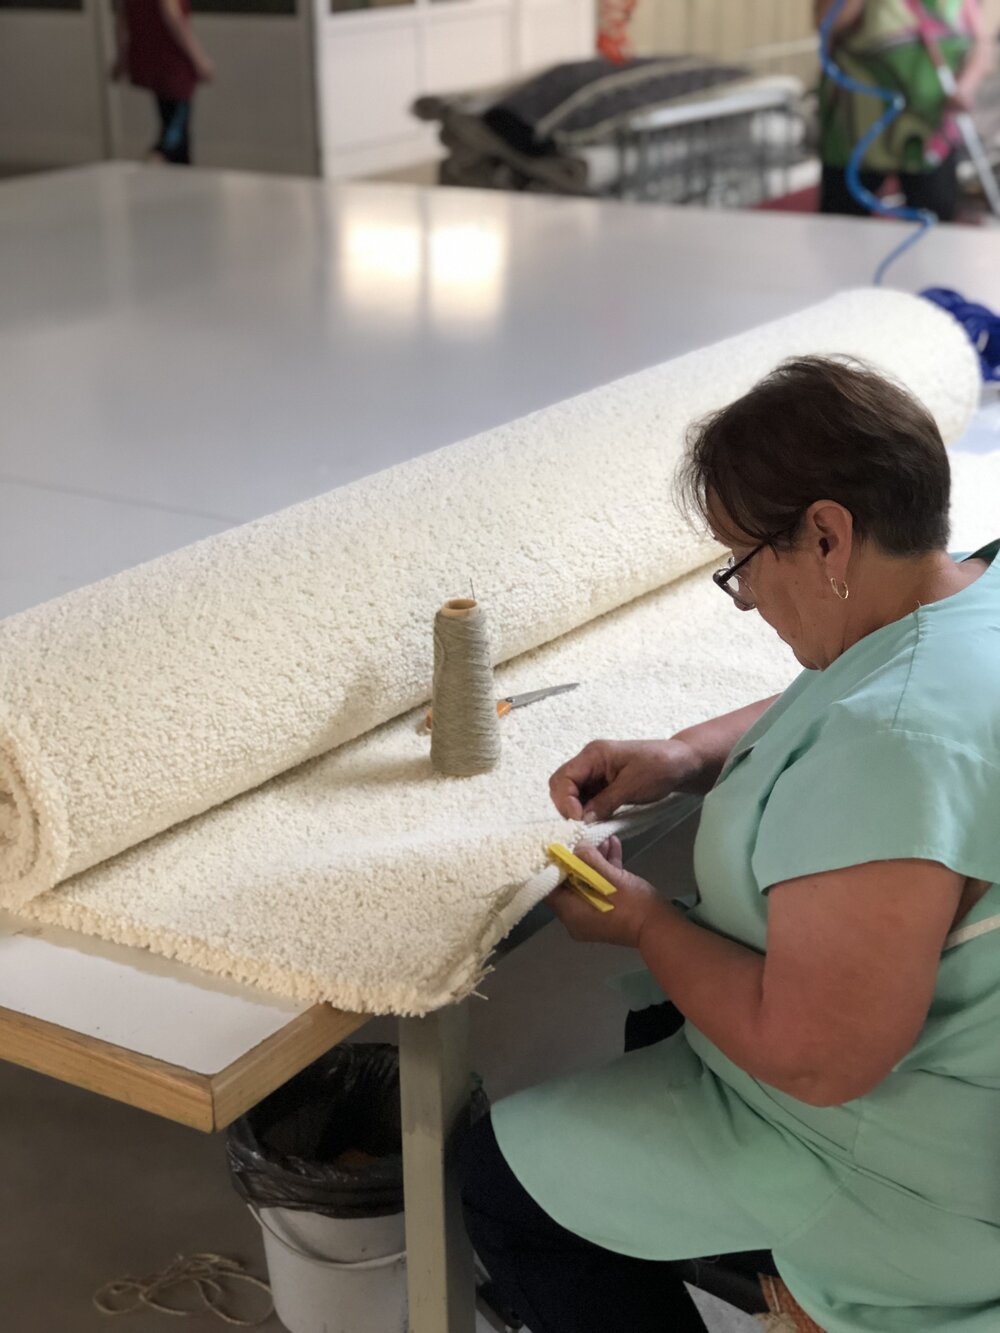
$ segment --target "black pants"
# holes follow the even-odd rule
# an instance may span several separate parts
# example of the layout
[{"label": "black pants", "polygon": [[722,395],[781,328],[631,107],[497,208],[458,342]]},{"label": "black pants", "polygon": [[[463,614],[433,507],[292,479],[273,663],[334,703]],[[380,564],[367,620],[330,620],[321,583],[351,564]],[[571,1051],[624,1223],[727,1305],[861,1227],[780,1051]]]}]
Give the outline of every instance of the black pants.
[{"label": "black pants", "polygon": [[157,96],[156,101],[161,123],[159,136],[151,151],[158,154],[169,163],[180,165],[191,165],[190,130],[192,104],[190,100],[180,100]]},{"label": "black pants", "polygon": [[[606,1250],[568,1231],[550,1218],[522,1187],[499,1150],[489,1116],[472,1128],[463,1151],[463,1201],[466,1225],[475,1248],[502,1297],[518,1312],[532,1333],[607,1333],[611,1330],[626,1330],[630,1333],[705,1333],[705,1325],[684,1285],[685,1281],[723,1295],[727,1284],[718,1280],[721,1269],[741,1288],[740,1305],[750,1313],[763,1313],[767,1306],[753,1280],[757,1273],[776,1271],[767,1251],[680,1261],[646,1261]],[[672,1005],[660,1005],[630,1017],[626,1032],[626,1049],[633,1049],[669,1035],[682,1021]]]},{"label": "black pants", "polygon": [[[923,173],[901,173],[898,177],[907,204],[914,208],[932,210],[942,222],[954,219],[958,201],[957,156],[953,151],[935,170]],[[848,188],[844,169],[823,165],[820,198],[821,213],[868,216],[868,210],[854,199]],[[860,176],[862,184],[873,193],[877,193],[887,178],[886,172],[861,171]]]}]

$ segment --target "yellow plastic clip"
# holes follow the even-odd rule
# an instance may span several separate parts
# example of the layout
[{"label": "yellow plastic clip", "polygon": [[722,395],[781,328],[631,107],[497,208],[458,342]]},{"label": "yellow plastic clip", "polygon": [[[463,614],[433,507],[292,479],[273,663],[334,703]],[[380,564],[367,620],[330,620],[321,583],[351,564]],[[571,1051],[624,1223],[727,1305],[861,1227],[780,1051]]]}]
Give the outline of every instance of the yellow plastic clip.
[{"label": "yellow plastic clip", "polygon": [[604,912],[614,910],[614,905],[605,899],[617,892],[616,887],[585,862],[561,844],[552,844],[547,847],[548,856],[564,871],[566,881],[574,891],[597,910]]}]

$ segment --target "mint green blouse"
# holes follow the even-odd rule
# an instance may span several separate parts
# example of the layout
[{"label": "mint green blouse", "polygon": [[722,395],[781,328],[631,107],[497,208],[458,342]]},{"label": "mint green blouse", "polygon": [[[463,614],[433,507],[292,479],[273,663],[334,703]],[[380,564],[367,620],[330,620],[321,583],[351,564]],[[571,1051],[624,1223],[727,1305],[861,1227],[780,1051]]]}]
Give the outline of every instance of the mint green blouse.
[{"label": "mint green blouse", "polygon": [[[602,1246],[642,1258],[669,1259],[768,1247],[795,1298],[828,1333],[996,1333],[1000,1328],[1000,638],[1000,540],[976,553],[991,565],[973,584],[865,637],[823,671],[805,671],[738,743],[704,805],[694,854],[699,899],[691,913],[702,925],[765,951],[769,887],[775,883],[848,865],[894,858],[928,858],[991,886],[945,944],[929,1015],[914,1047],[873,1092],[840,1106],[811,1107],[746,1074],[689,1022],[671,1039],[596,1068],[529,1089],[497,1104],[493,1118],[502,1152],[525,1188],[559,1223]],[[647,973],[647,1003],[662,997]]]}]

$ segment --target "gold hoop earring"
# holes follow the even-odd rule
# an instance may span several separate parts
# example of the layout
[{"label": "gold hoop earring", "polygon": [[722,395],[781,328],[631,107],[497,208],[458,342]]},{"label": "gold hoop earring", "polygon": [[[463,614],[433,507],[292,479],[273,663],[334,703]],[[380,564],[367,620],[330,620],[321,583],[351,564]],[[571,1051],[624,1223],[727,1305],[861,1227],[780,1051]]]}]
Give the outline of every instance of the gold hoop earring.
[{"label": "gold hoop earring", "polygon": [[843,592],[840,591],[836,578],[832,577],[829,580],[835,594],[840,600],[847,600],[849,596],[849,588],[845,581],[843,585]]}]

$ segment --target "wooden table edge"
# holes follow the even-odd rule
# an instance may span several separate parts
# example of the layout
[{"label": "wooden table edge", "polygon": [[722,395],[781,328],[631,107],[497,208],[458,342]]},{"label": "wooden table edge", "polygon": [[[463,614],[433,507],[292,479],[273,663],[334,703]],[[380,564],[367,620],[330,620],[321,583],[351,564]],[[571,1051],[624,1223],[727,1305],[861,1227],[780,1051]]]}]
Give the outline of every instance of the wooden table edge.
[{"label": "wooden table edge", "polygon": [[362,1026],[370,1016],[340,1011],[319,1003],[293,1017],[290,1022],[215,1074],[202,1074],[14,1010],[0,1007],[0,1058],[206,1133],[225,1127],[293,1075]]}]

